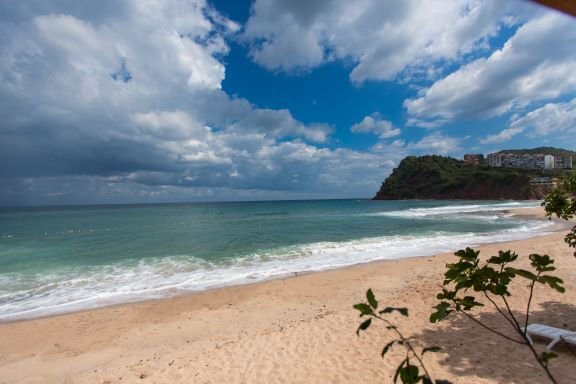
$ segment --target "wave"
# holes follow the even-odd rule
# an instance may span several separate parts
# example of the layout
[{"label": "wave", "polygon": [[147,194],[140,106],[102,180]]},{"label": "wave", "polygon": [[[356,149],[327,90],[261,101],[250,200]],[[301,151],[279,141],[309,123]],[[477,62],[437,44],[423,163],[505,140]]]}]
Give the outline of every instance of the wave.
[{"label": "wave", "polygon": [[189,255],[177,255],[143,259],[134,264],[118,263],[113,265],[71,268],[54,274],[23,275],[15,273],[0,274],[0,321],[6,321],[38,317],[106,306],[116,304],[175,296],[187,292],[196,292],[225,286],[238,285],[288,276],[303,272],[328,270],[372,261],[398,259],[454,251],[463,247],[508,241],[543,235],[551,231],[554,222],[519,221],[520,227],[496,233],[455,233],[430,231],[416,236],[387,236],[361,239],[343,242],[324,242],[257,251],[252,254],[218,262],[211,262]]},{"label": "wave", "polygon": [[409,218],[419,218],[431,216],[449,215],[467,213],[475,213],[486,212],[503,211],[526,208],[534,208],[540,206],[540,202],[508,202],[504,203],[484,204],[453,205],[450,205],[438,207],[416,208],[412,208],[404,210],[398,210],[383,212],[372,213],[367,215],[376,216],[383,216]]}]

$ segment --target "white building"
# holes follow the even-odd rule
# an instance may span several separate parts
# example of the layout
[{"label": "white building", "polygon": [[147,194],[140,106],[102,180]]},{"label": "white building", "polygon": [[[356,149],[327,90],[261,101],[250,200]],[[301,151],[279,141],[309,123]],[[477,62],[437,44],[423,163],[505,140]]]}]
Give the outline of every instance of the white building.
[{"label": "white building", "polygon": [[551,169],[555,168],[555,157],[552,155],[545,155],[544,160],[544,169]]}]

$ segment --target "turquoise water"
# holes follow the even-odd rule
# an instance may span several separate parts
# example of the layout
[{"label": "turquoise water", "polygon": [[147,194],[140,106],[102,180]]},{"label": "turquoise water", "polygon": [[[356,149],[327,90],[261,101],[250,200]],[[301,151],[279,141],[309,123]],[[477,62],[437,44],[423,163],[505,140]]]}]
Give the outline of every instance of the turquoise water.
[{"label": "turquoise water", "polygon": [[171,296],[182,293],[287,276],[295,272],[323,270],[377,260],[402,258],[455,250],[465,246],[530,237],[544,232],[550,223],[512,219],[507,212],[516,208],[537,207],[539,202],[466,202],[327,200],[323,201],[301,201],[107,206],[0,209],[0,321],[41,316],[132,301]]}]

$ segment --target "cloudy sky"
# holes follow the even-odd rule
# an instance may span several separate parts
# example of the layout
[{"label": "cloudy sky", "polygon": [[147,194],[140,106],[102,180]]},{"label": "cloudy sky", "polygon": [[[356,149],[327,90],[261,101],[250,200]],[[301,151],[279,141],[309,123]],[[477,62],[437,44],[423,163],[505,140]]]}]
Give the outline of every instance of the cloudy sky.
[{"label": "cloudy sky", "polygon": [[544,145],[576,149],[576,19],[522,0],[316,0],[22,0],[0,2],[0,206],[29,205],[369,197],[405,155],[438,154],[460,157],[465,153],[485,153],[508,148],[527,148]]}]

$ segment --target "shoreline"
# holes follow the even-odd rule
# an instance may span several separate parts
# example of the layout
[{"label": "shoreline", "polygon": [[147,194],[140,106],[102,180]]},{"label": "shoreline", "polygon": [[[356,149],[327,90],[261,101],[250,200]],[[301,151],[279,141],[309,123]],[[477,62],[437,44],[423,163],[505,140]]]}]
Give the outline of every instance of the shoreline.
[{"label": "shoreline", "polygon": [[[366,288],[372,288],[382,305],[405,306],[411,311],[409,320],[396,319],[404,333],[430,345],[440,345],[444,351],[428,358],[429,369],[440,378],[450,379],[455,383],[487,383],[510,382],[536,384],[546,380],[530,357],[515,345],[491,336],[472,324],[461,324],[459,319],[435,325],[428,322],[435,295],[440,289],[445,264],[455,258],[451,252],[436,255],[374,262],[334,270],[301,274],[293,277],[224,288],[159,300],[151,300],[29,320],[0,324],[0,383],[190,383],[314,383],[389,382],[399,355],[395,351],[384,360],[379,356],[387,336],[381,327],[359,337],[354,334],[361,320],[352,305],[363,300]],[[565,230],[543,236],[477,247],[486,257],[501,249],[513,249],[523,257],[532,252],[547,253],[556,259],[558,276],[564,279],[567,292],[562,295],[539,286],[534,299],[533,321],[576,331],[576,263],[564,240]],[[576,373],[576,359],[567,346],[560,345],[554,350],[561,356],[550,364],[559,371],[560,382],[569,382]],[[501,326],[487,308],[480,312],[489,321]],[[514,310],[521,308],[520,295],[512,295]],[[538,351],[544,350],[545,343],[537,341]],[[516,289],[521,293],[527,288],[520,284]]]},{"label": "shoreline", "polygon": [[[59,311],[27,317],[23,316],[17,316],[16,318],[0,319],[0,325],[31,321],[85,312],[96,311],[104,309],[113,308],[150,302],[174,299],[186,296],[203,294],[224,289],[261,284],[277,280],[282,280],[312,274],[316,274],[374,264],[431,257],[436,254],[449,253],[450,251],[438,251],[431,254],[416,254],[397,258],[360,261],[354,264],[326,267],[319,269],[314,269],[291,272],[281,275],[277,275],[251,281],[237,282],[210,287],[198,290],[186,290],[173,294],[161,297],[147,298],[137,298],[131,300],[100,305],[89,308],[80,308],[76,309]],[[503,209],[499,211],[493,211],[496,213],[502,213],[520,219],[524,219],[545,222],[549,222],[544,213],[544,209],[540,207],[526,208]],[[544,232],[530,237],[510,240],[505,240],[487,243],[482,242],[469,244],[466,246],[475,247],[481,247],[494,244],[507,243],[513,241],[520,241],[561,231],[571,227],[565,221],[554,218],[550,221],[556,224]]]}]

